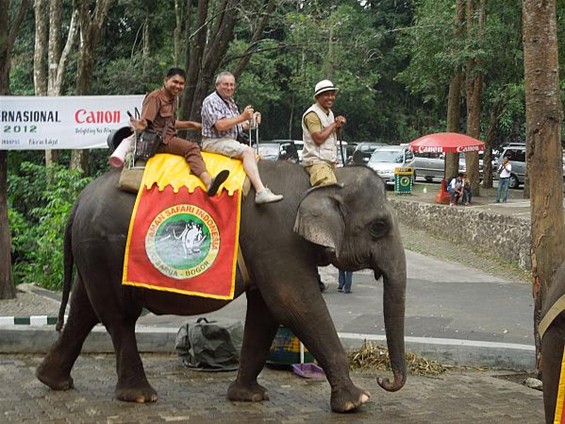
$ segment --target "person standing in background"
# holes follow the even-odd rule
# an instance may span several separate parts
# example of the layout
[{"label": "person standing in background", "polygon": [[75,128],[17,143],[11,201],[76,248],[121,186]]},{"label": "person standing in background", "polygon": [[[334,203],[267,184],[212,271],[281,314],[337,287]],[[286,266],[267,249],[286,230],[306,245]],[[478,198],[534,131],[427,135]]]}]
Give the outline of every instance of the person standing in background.
[{"label": "person standing in background", "polygon": [[498,204],[501,200],[506,203],[508,198],[509,180],[511,175],[512,166],[509,160],[508,156],[505,156],[501,164],[498,169],[499,175],[499,180],[496,197],[496,201]]},{"label": "person standing in background", "polygon": [[348,294],[352,292],[352,278],[353,272],[349,271],[345,271],[340,269],[339,271],[338,278],[338,292],[342,292]]}]

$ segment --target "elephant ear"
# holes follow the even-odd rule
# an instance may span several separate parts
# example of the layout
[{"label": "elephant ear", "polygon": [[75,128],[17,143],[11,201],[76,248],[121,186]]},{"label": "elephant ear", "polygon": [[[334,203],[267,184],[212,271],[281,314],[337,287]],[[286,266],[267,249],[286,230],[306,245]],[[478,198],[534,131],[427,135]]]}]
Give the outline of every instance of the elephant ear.
[{"label": "elephant ear", "polygon": [[315,187],[308,191],[299,206],[294,226],[294,231],[307,240],[311,242],[331,249],[335,252],[339,252],[341,245],[345,229],[345,223],[340,208],[340,203],[335,191],[340,189],[338,185]]}]

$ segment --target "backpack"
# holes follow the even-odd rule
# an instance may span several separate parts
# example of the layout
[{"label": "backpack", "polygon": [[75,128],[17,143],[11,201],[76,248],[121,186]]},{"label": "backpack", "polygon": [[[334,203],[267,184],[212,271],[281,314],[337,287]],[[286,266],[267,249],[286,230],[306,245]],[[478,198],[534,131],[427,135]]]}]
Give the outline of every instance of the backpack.
[{"label": "backpack", "polygon": [[205,371],[232,371],[238,369],[240,352],[243,339],[243,326],[241,321],[225,319],[221,320],[209,320],[201,316],[195,323],[188,322],[182,325],[178,331],[175,340],[175,348],[184,366]]}]

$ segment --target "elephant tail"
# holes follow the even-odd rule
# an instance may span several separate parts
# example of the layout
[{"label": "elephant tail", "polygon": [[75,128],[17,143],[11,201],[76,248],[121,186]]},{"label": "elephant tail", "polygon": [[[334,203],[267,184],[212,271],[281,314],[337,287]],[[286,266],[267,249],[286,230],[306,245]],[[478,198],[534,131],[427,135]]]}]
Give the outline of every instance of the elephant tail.
[{"label": "elephant tail", "polygon": [[78,201],[74,206],[69,217],[65,230],[63,248],[64,252],[64,276],[62,298],[56,326],[56,331],[60,332],[64,326],[65,312],[69,299],[72,282],[72,276],[74,261],[72,250],[72,228],[76,209]]}]

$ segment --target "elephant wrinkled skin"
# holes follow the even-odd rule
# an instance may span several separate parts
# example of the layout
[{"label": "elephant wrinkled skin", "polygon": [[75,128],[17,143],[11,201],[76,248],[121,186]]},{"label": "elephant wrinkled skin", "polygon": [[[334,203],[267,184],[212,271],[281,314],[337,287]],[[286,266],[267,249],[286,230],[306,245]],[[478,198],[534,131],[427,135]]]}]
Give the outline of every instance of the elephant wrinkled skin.
[{"label": "elephant wrinkled skin", "polygon": [[[558,393],[559,379],[561,373],[562,357],[564,352],[565,342],[565,311],[561,311],[551,322],[548,328],[542,336],[541,349],[541,353],[542,359],[540,368],[542,373],[544,406],[546,419],[546,423],[553,423],[554,419]],[[556,273],[553,279],[552,284],[543,300],[541,317],[544,318],[553,306],[563,302],[565,294],[565,265],[563,263]]]},{"label": "elephant wrinkled skin", "polygon": [[[337,412],[353,411],[369,399],[369,394],[352,383],[348,370],[348,360],[317,284],[317,266],[331,263],[344,270],[372,269],[377,279],[383,276],[385,327],[394,379],[377,380],[382,387],[391,392],[400,389],[406,381],[406,366],[404,356],[404,332],[406,261],[395,214],[386,199],[385,185],[375,172],[364,166],[337,169],[337,178],[344,187],[330,186],[310,189],[307,175],[301,166],[285,162],[259,161],[261,176],[273,191],[284,194],[284,201],[255,206],[252,192],[242,202],[240,244],[251,278],[250,286],[245,288],[239,271],[236,280],[236,297],[246,291],[247,307],[243,344],[238,376],[228,389],[228,398],[237,401],[261,401],[269,398],[266,389],[257,383],[257,377],[263,367],[279,324],[290,327],[323,368],[331,386],[331,409]],[[129,221],[136,196],[116,189],[119,172],[110,171],[87,186],[78,198],[68,222],[65,234],[65,280],[60,320],[69,295],[73,264],[77,270],[70,301],[70,314],[62,332],[36,371],[38,379],[53,389],[64,390],[73,387],[71,370],[91,329],[101,321],[111,336],[116,353],[118,379],[115,392],[117,398],[125,401],[152,402],[157,400],[157,394],[147,380],[136,344],[135,325],[143,307],[156,314],[199,315],[219,309],[229,301],[182,295],[121,285],[123,260]]]}]

